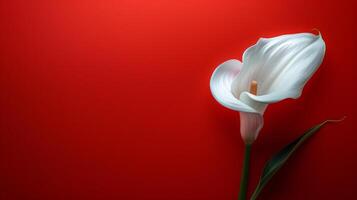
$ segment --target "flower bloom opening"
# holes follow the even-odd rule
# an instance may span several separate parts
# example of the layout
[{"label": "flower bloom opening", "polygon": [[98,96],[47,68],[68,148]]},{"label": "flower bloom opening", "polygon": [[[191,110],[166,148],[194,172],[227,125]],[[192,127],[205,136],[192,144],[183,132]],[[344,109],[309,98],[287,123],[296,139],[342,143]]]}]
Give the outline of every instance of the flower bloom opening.
[{"label": "flower bloom opening", "polygon": [[316,35],[311,33],[299,33],[283,35],[271,38],[260,38],[256,44],[246,49],[243,54],[241,62],[235,59],[228,60],[217,67],[211,76],[210,87],[212,94],[217,101],[224,106],[240,113],[241,131],[242,138],[246,144],[252,144],[257,137],[264,123],[264,112],[269,104],[275,103],[289,98],[296,99],[301,95],[304,86],[321,64],[325,54],[326,46],[321,34]]}]

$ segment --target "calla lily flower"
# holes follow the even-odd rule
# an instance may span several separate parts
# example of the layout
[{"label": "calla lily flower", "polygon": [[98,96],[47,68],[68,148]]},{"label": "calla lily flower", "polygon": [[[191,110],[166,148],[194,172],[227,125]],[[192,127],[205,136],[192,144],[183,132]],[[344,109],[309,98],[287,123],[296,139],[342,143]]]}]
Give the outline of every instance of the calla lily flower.
[{"label": "calla lily flower", "polygon": [[320,65],[323,59],[325,52],[325,43],[320,34],[316,35],[311,33],[301,33],[297,34],[291,34],[270,38],[260,38],[256,44],[245,50],[242,62],[234,59],[224,62],[215,69],[210,81],[210,89],[215,99],[222,105],[230,109],[240,112],[241,130],[241,134],[243,139],[246,144],[252,144],[257,137],[264,123],[263,115],[268,105],[288,98],[297,99],[301,94],[304,86]]}]

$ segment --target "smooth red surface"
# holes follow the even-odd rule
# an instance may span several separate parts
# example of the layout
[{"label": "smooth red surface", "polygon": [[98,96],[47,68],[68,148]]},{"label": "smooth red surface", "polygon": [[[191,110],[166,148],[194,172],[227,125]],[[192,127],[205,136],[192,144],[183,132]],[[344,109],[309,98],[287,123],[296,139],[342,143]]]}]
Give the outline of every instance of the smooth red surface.
[{"label": "smooth red surface", "polygon": [[242,1],[236,0],[202,1],[145,1],[123,0],[81,1],[77,0],[59,1],[38,1],[2,0],[0,4],[0,200],[31,199],[37,200],[78,199],[167,200],[230,200],[237,199],[242,162],[243,144],[239,134],[239,121],[236,113],[222,107],[212,98],[209,88],[209,78],[215,67],[227,59],[235,58],[240,59],[244,49],[255,43],[258,38],[298,32],[308,32],[315,28],[320,29],[327,45],[326,57],[321,67],[307,85],[301,98],[297,100],[287,100],[269,107],[265,116],[265,126],[253,147],[249,192],[254,189],[264,163],[271,155],[311,126],[325,119],[332,119],[348,116],[344,122],[327,126],[310,140],[288,163],[265,189],[260,199],[268,200],[335,199],[355,199],[357,171],[356,150],[356,77],[357,13],[353,1]]}]

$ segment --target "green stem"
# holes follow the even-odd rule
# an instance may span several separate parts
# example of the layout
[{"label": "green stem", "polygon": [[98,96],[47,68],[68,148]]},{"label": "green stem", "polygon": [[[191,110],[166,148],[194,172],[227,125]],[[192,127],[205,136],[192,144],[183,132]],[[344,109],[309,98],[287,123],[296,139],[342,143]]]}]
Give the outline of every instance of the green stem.
[{"label": "green stem", "polygon": [[246,200],[247,193],[247,189],[249,176],[249,168],[251,149],[251,144],[246,144],[245,149],[243,164],[242,172],[241,177],[240,187],[239,198],[237,199],[242,200]]}]

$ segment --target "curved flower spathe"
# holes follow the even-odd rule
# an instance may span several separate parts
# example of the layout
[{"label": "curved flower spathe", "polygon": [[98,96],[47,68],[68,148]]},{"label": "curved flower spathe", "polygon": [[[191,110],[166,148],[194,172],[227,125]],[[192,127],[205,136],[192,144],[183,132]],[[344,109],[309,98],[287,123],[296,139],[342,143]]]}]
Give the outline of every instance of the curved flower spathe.
[{"label": "curved flower spathe", "polygon": [[[325,52],[325,44],[320,34],[316,35],[309,33],[301,33],[284,35],[272,38],[260,38],[257,43],[246,50],[243,55],[243,63],[237,60],[228,60],[217,67],[211,78],[210,85],[211,91],[214,97],[219,103],[228,108],[240,112],[241,126],[241,134],[246,144],[251,144],[256,138],[263,125],[263,114],[268,104],[280,101],[289,98],[298,98],[301,94],[303,87],[320,65],[323,59]],[[258,86],[256,94],[250,93],[250,86],[252,81],[256,81]]]}]

